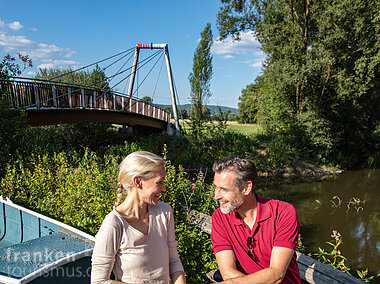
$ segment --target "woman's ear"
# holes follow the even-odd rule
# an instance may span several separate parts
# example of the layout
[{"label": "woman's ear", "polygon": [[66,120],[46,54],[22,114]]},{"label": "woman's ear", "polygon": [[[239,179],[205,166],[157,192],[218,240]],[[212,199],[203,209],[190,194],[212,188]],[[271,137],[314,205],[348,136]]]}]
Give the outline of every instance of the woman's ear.
[{"label": "woman's ear", "polygon": [[142,179],[138,176],[134,176],[132,180],[133,181],[133,185],[138,188],[141,189],[142,189]]}]

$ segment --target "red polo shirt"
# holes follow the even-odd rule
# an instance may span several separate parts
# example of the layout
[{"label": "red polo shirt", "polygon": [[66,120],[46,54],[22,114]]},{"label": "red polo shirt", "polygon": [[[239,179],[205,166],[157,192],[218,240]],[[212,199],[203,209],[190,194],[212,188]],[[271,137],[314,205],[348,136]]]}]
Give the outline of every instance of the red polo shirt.
[{"label": "red polo shirt", "polygon": [[[212,228],[211,237],[213,244],[213,249],[215,253],[225,250],[231,250],[235,252],[237,269],[244,274],[250,274],[270,266],[271,251],[274,246],[289,248],[295,250],[298,242],[299,226],[297,214],[295,209],[291,204],[281,201],[257,196],[257,215],[255,223],[251,231],[236,211],[228,214],[223,214],[219,208],[212,214]],[[301,283],[299,271],[296,259],[296,254],[294,254],[282,283]],[[254,261],[248,254],[247,242],[248,236],[253,236],[255,240],[254,251],[257,260]]]}]

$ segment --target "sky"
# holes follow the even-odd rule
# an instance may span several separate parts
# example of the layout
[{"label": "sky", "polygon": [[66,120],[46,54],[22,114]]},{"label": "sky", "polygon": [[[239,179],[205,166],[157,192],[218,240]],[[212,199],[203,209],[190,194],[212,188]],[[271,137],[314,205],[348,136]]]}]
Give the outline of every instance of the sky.
[{"label": "sky", "polygon": [[[213,75],[211,81],[211,96],[208,100],[208,104],[237,108],[242,89],[255,80],[260,73],[265,56],[260,49],[260,45],[251,32],[243,33],[240,42],[232,41],[230,37],[223,41],[218,40],[219,36],[216,23],[218,11],[222,4],[219,0],[147,0],[143,1],[131,0],[68,0],[64,1],[48,0],[0,0],[0,60],[8,53],[16,58],[18,53],[29,55],[33,62],[33,68],[26,69],[21,77],[33,77],[40,68],[55,68],[66,69],[70,67],[74,69],[91,64],[114,55],[122,51],[134,48],[137,43],[166,43],[168,46],[172,70],[179,103],[184,104],[190,103],[190,86],[188,78],[193,66],[193,56],[202,32],[207,23],[211,23],[214,41],[212,50],[213,62]],[[135,95],[139,97],[148,96],[153,97],[153,103],[170,104],[170,92],[165,63],[162,56],[160,60],[152,61],[139,71],[136,85],[142,83]],[[111,76],[122,66],[123,59],[105,71],[107,76]],[[129,79],[115,87],[118,92],[128,91]],[[154,54],[154,50],[140,50],[140,61]],[[112,62],[112,59],[99,64],[102,69]],[[132,59],[124,66],[132,66]],[[121,81],[115,77],[115,83]]]}]

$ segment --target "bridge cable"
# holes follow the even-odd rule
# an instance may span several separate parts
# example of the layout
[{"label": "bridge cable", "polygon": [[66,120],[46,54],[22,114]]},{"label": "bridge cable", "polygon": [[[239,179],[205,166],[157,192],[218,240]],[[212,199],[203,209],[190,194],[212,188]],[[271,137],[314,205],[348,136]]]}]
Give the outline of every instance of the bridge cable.
[{"label": "bridge cable", "polygon": [[[131,55],[124,63],[116,72],[117,75],[122,69],[129,61],[133,56],[133,53],[131,53]],[[111,78],[108,82],[109,84],[113,79],[115,77]]]},{"label": "bridge cable", "polygon": [[160,73],[161,75],[162,68],[164,61],[164,59],[162,59],[160,69],[157,80],[156,81],[155,87],[153,91],[152,98],[152,103],[153,101],[153,100],[158,84],[160,77]]},{"label": "bridge cable", "polygon": [[[148,57],[141,61],[142,62],[146,62],[137,69],[139,69],[144,66],[148,63],[162,51],[159,50],[154,54]],[[109,82],[113,80],[112,79],[121,74],[133,68],[131,67],[129,67],[122,71],[119,71],[115,74],[111,76],[107,77],[107,78]],[[126,79],[132,75],[130,74],[124,78],[115,85],[109,88],[113,91],[111,92],[115,92],[113,89],[119,84]],[[96,84],[103,82],[104,81],[98,81],[100,82],[96,82],[88,86],[90,87]],[[103,95],[98,95],[96,99],[97,100]],[[90,103],[85,106],[82,107],[85,108],[91,104],[92,103]],[[119,70],[130,60],[128,59],[127,61]],[[128,100],[125,105],[124,104],[123,109],[128,102]],[[64,94],[60,96],[63,96],[67,94]],[[103,89],[100,90],[104,90],[104,87]]]},{"label": "bridge cable", "polygon": [[134,47],[127,50],[121,52],[115,55],[111,56],[107,58],[96,62],[85,66],[77,69],[76,70],[72,70],[66,73],[62,74],[59,75],[50,79],[50,80],[54,80],[60,77],[71,74],[76,72],[87,68],[94,65],[105,61],[120,55],[124,53],[128,52],[135,49],[134,48]]},{"label": "bridge cable", "polygon": [[[128,53],[115,61],[111,63],[107,66],[101,69],[104,71],[109,68],[109,67],[113,65],[124,58],[129,55],[130,55],[132,56],[128,59],[127,60],[123,65],[123,66],[132,58],[133,54],[133,50],[129,53]],[[119,71],[121,69],[120,67]]]},{"label": "bridge cable", "polygon": [[138,85],[135,92],[139,89],[139,88],[149,75],[157,64],[162,57],[164,53],[162,52],[160,56],[149,71],[140,84],[138,84]]},{"label": "bridge cable", "polygon": [[[144,65],[140,65],[139,69],[146,65],[148,63],[162,51],[159,50],[154,54],[141,61],[146,63],[142,64]],[[57,82],[57,83],[85,87],[91,87],[99,83],[104,82],[102,79],[101,81],[95,82],[90,85],[87,86],[79,84],[75,84],[66,82]],[[118,75],[119,75],[131,69],[133,67],[129,67],[125,69],[125,70],[117,72],[117,73],[111,76],[107,77],[107,79],[111,79],[111,80]],[[115,93],[119,93],[117,91],[111,90],[115,87],[121,82],[128,78],[128,77],[132,75],[130,73],[128,76],[123,79],[118,83],[109,89],[108,91],[111,91]],[[42,104],[48,102],[54,99],[55,98],[48,98],[50,99],[43,100],[38,103]],[[72,71],[61,75],[54,78],[57,78],[74,72],[80,70],[79,68],[78,70]],[[68,95],[68,93],[65,93],[60,95],[56,96],[56,99],[60,98],[64,96]],[[104,61],[111,58],[126,52],[126,51],[123,52],[116,55],[103,60],[101,61]],[[52,82],[50,81],[54,79],[48,80],[39,79],[39,81],[45,81]],[[78,88],[74,90],[71,92],[75,92],[80,90],[83,88]],[[99,63],[99,62],[92,64],[82,68],[81,69],[87,68],[89,66]],[[103,95],[99,95],[94,99],[97,100]],[[82,106],[82,108],[85,108],[91,104],[92,103],[90,103],[85,106]],[[98,88],[102,91],[105,91],[105,88]],[[25,107],[27,108],[37,104],[32,104],[34,105],[29,105]],[[128,102],[122,107],[124,108],[125,106]],[[124,95],[125,97],[125,94],[121,94]]]},{"label": "bridge cable", "polygon": [[[164,51],[163,53],[162,51],[160,56],[156,61],[152,67],[144,78],[141,82],[142,83],[138,84],[136,89],[134,93],[133,94],[137,92],[138,91],[140,87],[149,75],[160,60],[164,54]],[[137,96],[138,98],[138,95]]]},{"label": "bridge cable", "polygon": [[[136,72],[148,63],[162,51],[160,50],[154,54],[146,58],[142,61],[140,63],[136,69]],[[125,77],[118,82],[114,85],[113,84],[112,89],[113,89],[118,85],[131,76],[133,74],[129,74],[129,75]],[[126,70],[123,71],[118,73],[110,77],[113,77],[122,73],[126,71]],[[140,64],[145,61],[148,61],[143,64]],[[127,68],[129,69],[133,68],[131,67]]]},{"label": "bridge cable", "polygon": [[[110,76],[106,78],[110,81],[109,82],[118,75],[119,75],[133,68],[131,67],[129,67],[124,70],[119,72],[111,76]],[[161,51],[159,49],[159,51],[152,55],[147,58],[145,58],[142,62],[146,61],[140,68],[147,64],[149,62]],[[99,83],[103,82],[104,81],[99,81],[87,86],[90,87]],[[121,82],[118,83],[112,87],[110,87],[110,91],[115,92],[114,90],[111,90]],[[125,77],[122,81],[123,81],[132,75],[130,73],[129,75]],[[97,101],[102,95],[102,94],[98,96],[97,96],[95,100]],[[91,104],[91,101],[90,103],[84,106],[81,107],[84,108],[85,108]],[[58,98],[68,94],[63,94],[59,96],[56,97]],[[103,88],[102,88],[98,88],[102,91],[106,90]],[[123,109],[128,102],[128,99],[126,103],[123,107]],[[76,90],[74,90],[74,92],[80,90],[80,88]],[[47,101],[51,100],[53,99],[49,99]],[[127,62],[129,60],[128,58]],[[124,93],[123,95],[125,95]]]},{"label": "bridge cable", "polygon": [[[142,82],[138,85],[136,89],[133,93],[132,96],[134,96],[134,95],[138,89],[145,80],[152,70],[164,53],[160,50],[153,54],[155,55],[150,56],[151,59],[143,64],[144,65],[138,65],[136,72],[138,71],[144,66],[156,57],[157,57],[160,52],[161,54],[160,56],[154,65],[145,77]],[[123,79],[119,82],[117,83],[119,84],[131,75],[130,73],[130,75]],[[123,109],[128,103],[128,101],[124,104]],[[113,86],[114,87],[117,85]]]}]

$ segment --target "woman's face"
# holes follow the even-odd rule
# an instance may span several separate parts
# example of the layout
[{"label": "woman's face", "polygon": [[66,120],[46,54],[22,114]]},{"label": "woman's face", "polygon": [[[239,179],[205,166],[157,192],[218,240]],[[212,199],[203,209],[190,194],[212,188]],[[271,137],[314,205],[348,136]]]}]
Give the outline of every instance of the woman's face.
[{"label": "woman's face", "polygon": [[165,191],[165,186],[164,182],[165,178],[165,172],[163,168],[158,168],[157,170],[151,178],[147,179],[143,179],[141,180],[142,188],[140,196],[141,199],[149,204],[154,204],[154,205],[158,203],[159,197],[161,192]]}]

